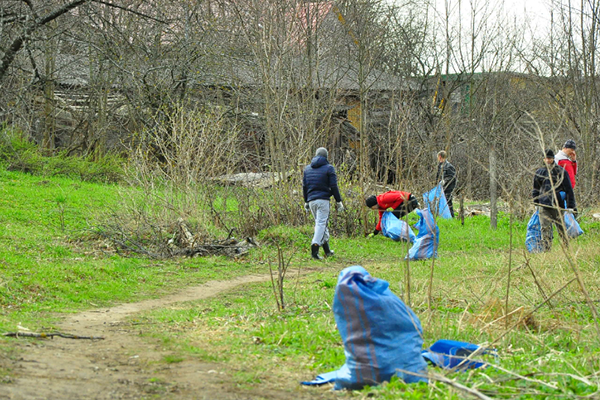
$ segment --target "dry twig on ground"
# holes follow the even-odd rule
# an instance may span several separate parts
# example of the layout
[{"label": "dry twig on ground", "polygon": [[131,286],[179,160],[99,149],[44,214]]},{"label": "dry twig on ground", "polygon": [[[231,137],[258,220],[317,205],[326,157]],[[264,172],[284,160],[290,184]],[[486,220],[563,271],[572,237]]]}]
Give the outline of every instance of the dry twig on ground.
[{"label": "dry twig on ground", "polygon": [[104,340],[104,337],[100,336],[83,336],[77,335],[58,332],[46,333],[19,332],[8,332],[3,334],[3,336],[10,337],[23,337],[44,338],[42,339],[48,338],[52,338],[56,336],[69,339],[75,339],[98,340]]}]

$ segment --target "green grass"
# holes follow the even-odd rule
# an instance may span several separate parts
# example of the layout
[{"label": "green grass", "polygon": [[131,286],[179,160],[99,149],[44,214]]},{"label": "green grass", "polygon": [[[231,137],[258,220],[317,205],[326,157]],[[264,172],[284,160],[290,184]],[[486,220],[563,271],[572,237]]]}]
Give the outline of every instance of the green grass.
[{"label": "green grass", "polygon": [[[571,278],[573,273],[556,240],[552,253],[531,255],[524,251],[526,220],[513,224],[513,252],[509,253],[510,229],[507,218],[502,217],[496,231],[489,230],[489,219],[481,216],[466,220],[464,227],[457,221],[439,221],[441,235],[439,258],[435,260],[431,304],[427,296],[432,260],[410,263],[411,303],[423,325],[425,347],[442,338],[479,343],[493,343],[499,354],[498,360],[488,359],[493,367],[462,373],[446,374],[448,378],[491,395],[530,398],[587,396],[597,392],[598,377],[592,377],[600,367],[600,345],[589,309],[575,282],[551,301],[552,306],[543,306],[531,317],[504,336],[507,324],[502,317],[506,299],[509,254],[512,262],[509,311],[515,311],[508,324],[513,325]],[[333,238],[332,244],[339,255],[322,263],[322,270],[305,274],[299,278],[294,274],[289,275],[286,288],[287,309],[277,313],[270,283],[248,285],[217,297],[182,306],[176,310],[158,310],[146,313],[141,317],[156,328],[149,334],[167,340],[172,350],[202,359],[223,362],[249,372],[247,378],[256,385],[288,385],[340,367],[345,361],[343,346],[330,308],[339,271],[347,265],[361,264],[374,276],[388,281],[393,291],[407,302],[405,244],[393,242],[380,236],[372,239]],[[597,233],[593,223],[582,223],[587,234],[572,243],[571,249],[592,299],[600,298],[599,287]],[[380,387],[364,389],[362,395],[381,399],[404,398],[463,398],[464,394],[441,383],[430,385],[407,385],[398,380]],[[307,251],[293,258],[292,265],[307,272],[312,265]],[[270,229],[291,238],[301,234],[304,228],[295,233],[288,228]]]},{"label": "green grass", "polygon": [[44,177],[16,172],[0,171],[0,330],[14,330],[18,321],[32,329],[50,325],[58,312],[69,312],[158,296],[186,285],[245,274],[252,269],[245,261],[233,262],[222,257],[216,257],[157,261],[135,256],[126,258],[116,255],[111,244],[94,236],[92,228],[97,221],[114,212],[125,189],[119,186],[93,183],[61,177]]},{"label": "green grass", "polygon": [[[337,256],[320,262],[309,259],[309,247],[313,229],[306,215],[299,215],[300,223],[271,226],[256,234],[263,245],[239,261],[220,257],[155,260],[132,254],[118,255],[110,242],[93,233],[97,223],[123,209],[122,198],[142,196],[141,191],[114,184],[101,184],[58,176],[45,176],[3,171],[0,175],[0,331],[14,331],[19,323],[34,331],[52,326],[62,314],[164,295],[184,286],[225,279],[278,268],[276,244],[290,265],[285,285],[285,310],[278,312],[270,282],[249,284],[213,298],[144,313],[131,323],[146,322],[145,334],[159,339],[169,353],[161,362],[169,365],[191,359],[223,363],[230,368],[239,387],[295,387],[297,382],[340,367],[346,360],[331,309],[338,273],[348,265],[362,265],[375,277],[389,281],[391,290],[412,306],[422,322],[426,347],[441,337],[478,343],[494,342],[499,354],[498,367],[444,375],[462,384],[497,397],[540,398],[590,396],[597,391],[600,356],[599,341],[590,309],[576,282],[558,294],[531,317],[504,336],[504,332],[575,276],[568,259],[561,251],[557,238],[551,253],[531,255],[525,251],[524,241],[527,221],[514,221],[511,253],[509,218],[501,214],[496,231],[489,228],[489,219],[481,216],[466,219],[463,227],[458,220],[438,220],[441,234],[438,259],[406,263],[407,245],[378,236],[371,239],[343,236],[337,229],[330,240]],[[600,300],[599,247],[600,223],[584,219],[582,226],[586,234],[572,242],[571,253],[591,299]],[[363,389],[357,396],[386,399],[463,398],[465,394],[442,383],[411,385],[395,380],[379,387]],[[9,339],[0,339],[0,356],[16,357]],[[237,210],[239,202],[218,200],[220,211]],[[507,324],[503,318],[511,268],[508,310],[513,312]],[[204,229],[222,234],[227,229],[210,225]],[[412,226],[417,220],[414,215],[408,216]],[[215,193],[228,194],[227,190],[215,189]],[[354,397],[353,392],[340,395]]]}]

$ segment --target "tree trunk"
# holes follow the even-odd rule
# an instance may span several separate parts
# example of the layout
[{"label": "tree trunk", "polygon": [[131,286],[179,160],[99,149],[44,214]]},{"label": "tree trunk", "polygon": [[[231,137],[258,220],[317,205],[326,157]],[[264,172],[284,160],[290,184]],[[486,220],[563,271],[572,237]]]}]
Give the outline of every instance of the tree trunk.
[{"label": "tree trunk", "polygon": [[55,110],[55,84],[54,80],[55,68],[55,39],[51,38],[47,38],[45,45],[45,69],[44,92],[44,129],[42,143],[43,152],[49,155],[51,154],[54,148],[55,133],[56,129]]},{"label": "tree trunk", "polygon": [[493,146],[490,148],[489,159],[490,183],[490,224],[491,228],[495,230],[497,227],[497,163],[496,156],[494,147]]}]

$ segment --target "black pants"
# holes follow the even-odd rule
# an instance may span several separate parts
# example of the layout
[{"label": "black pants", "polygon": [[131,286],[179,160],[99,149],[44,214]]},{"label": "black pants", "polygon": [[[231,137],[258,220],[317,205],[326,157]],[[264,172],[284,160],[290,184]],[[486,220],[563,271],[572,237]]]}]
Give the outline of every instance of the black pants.
[{"label": "black pants", "polygon": [[447,202],[450,213],[452,217],[453,219],[455,215],[454,214],[452,198],[452,191],[447,191],[449,192],[444,192]]},{"label": "black pants", "polygon": [[419,207],[418,201],[417,201],[415,197],[411,194],[409,197],[408,201],[405,201],[400,204],[392,213],[394,215],[399,219],[403,218],[403,217]]}]

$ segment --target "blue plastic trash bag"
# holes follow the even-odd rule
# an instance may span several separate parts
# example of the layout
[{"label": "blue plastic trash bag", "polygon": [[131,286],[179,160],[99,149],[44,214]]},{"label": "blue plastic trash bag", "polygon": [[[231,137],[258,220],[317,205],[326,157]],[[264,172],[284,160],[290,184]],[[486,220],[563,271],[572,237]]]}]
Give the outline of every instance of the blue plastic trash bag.
[{"label": "blue plastic trash bag", "polygon": [[[571,212],[568,211],[564,213],[564,220],[567,234],[569,238],[575,238],[579,236],[584,233],[574,216]],[[559,192],[561,199],[564,203],[564,207],[567,208],[566,195],[564,191]]]},{"label": "blue plastic trash bag", "polygon": [[418,233],[416,239],[407,256],[408,260],[422,260],[437,257],[437,250],[439,243],[439,228],[435,222],[432,214],[429,209],[417,209],[416,212],[420,218],[419,222],[415,225],[418,230]]},{"label": "blue plastic trash bag", "polygon": [[419,320],[412,310],[390,291],[388,282],[372,277],[362,266],[353,266],[344,269],[338,277],[333,304],[334,317],[344,345],[346,362],[339,370],[320,375],[320,378],[302,384],[316,385],[329,382],[334,382],[334,389],[360,389],[367,385],[372,386],[389,380],[394,376],[398,376],[408,383],[427,381],[427,365],[421,353],[423,343],[422,336],[422,328]]},{"label": "blue plastic trash bag", "polygon": [[440,182],[438,185],[429,191],[423,194],[424,201],[428,209],[435,210],[436,215],[445,219],[451,219],[452,217],[445,195],[442,188],[442,184]]},{"label": "blue plastic trash bag", "polygon": [[527,226],[526,239],[525,243],[527,248],[528,252],[532,253],[536,253],[543,252],[544,250],[541,233],[541,227],[539,215],[539,211],[537,208],[536,210],[530,219]]},{"label": "blue plastic trash bag", "polygon": [[565,209],[569,207],[567,207],[566,196],[566,192],[562,191],[560,191],[559,194],[561,198],[562,203],[563,201],[564,207]]},{"label": "blue plastic trash bag", "polygon": [[480,346],[470,343],[444,339],[436,341],[428,350],[422,352],[423,357],[434,365],[446,369],[452,369],[456,368],[459,370],[474,369],[483,367],[487,367],[487,363],[476,360],[471,360],[465,361],[473,352],[480,350],[479,354],[482,355],[491,353],[495,354],[495,351],[486,349],[480,349]]},{"label": "blue plastic trash bag", "polygon": [[310,381],[302,381],[301,384],[308,386],[317,386],[325,384],[334,382],[337,377],[338,373],[337,369],[336,371],[333,371],[326,373],[321,374],[317,376],[314,380]]},{"label": "blue plastic trash bag", "polygon": [[409,241],[413,244],[416,238],[414,233],[408,224],[404,221],[397,218],[392,212],[387,211],[383,213],[381,225],[382,229],[382,234],[387,237],[395,241]]},{"label": "blue plastic trash bag", "polygon": [[569,238],[575,238],[579,236],[584,233],[579,224],[572,213],[567,211],[564,215],[564,220],[567,233]]}]

